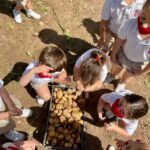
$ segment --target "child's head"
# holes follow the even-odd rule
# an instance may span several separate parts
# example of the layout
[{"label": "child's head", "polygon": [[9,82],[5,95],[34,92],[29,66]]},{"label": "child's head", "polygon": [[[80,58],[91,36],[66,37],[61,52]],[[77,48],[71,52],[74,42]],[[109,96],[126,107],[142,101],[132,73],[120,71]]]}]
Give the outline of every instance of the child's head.
[{"label": "child's head", "polygon": [[101,52],[95,51],[94,50],[91,54],[90,58],[87,59],[81,63],[80,70],[80,77],[83,85],[85,86],[93,84],[95,81],[99,79],[101,67],[106,63],[106,56]]},{"label": "child's head", "polygon": [[148,110],[148,105],[144,97],[134,94],[129,94],[131,95],[125,95],[123,98],[123,102],[122,100],[123,104],[122,104],[123,106],[122,107],[124,116],[127,118],[132,119],[137,119],[142,117],[147,114]]},{"label": "child's head", "polygon": [[57,71],[61,71],[62,69],[66,67],[67,63],[67,59],[65,54],[63,50],[57,47],[52,46],[50,47],[45,47],[42,51],[39,57],[39,63],[50,67],[53,68],[53,72]]},{"label": "child's head", "polygon": [[150,12],[150,0],[147,0],[144,5],[143,8],[142,12],[140,16],[140,21],[143,25],[143,27],[148,28],[146,27],[150,27],[150,14],[149,16]]}]

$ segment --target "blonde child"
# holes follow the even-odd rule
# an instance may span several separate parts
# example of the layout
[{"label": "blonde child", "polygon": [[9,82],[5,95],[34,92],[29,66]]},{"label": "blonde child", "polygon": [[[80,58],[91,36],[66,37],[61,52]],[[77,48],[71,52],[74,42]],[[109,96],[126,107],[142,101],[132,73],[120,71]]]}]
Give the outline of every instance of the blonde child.
[{"label": "blonde child", "polygon": [[[102,95],[99,100],[97,109],[98,115],[101,120],[105,120],[107,118],[112,118],[115,116],[117,117],[118,121],[118,123],[109,123],[111,124],[105,123],[105,127],[107,130],[114,131],[126,137],[133,135],[138,125],[138,119],[142,117],[147,114],[148,110],[148,105],[144,97],[137,95],[130,91],[125,89],[119,92],[112,92],[105,94]],[[104,110],[106,111],[104,116]]]},{"label": "blonde child", "polygon": [[77,85],[77,89],[83,91],[87,92],[91,92],[97,90],[101,88],[106,77],[108,72],[108,59],[106,54],[100,50],[96,48],[94,48],[87,51],[78,58],[74,67],[74,71],[73,75],[75,82],[76,80]]},{"label": "blonde child", "polygon": [[132,79],[137,76],[145,74],[149,72],[150,72],[150,14],[150,0],[147,0],[139,17],[130,20],[123,26],[118,34],[118,37],[114,45],[111,55],[111,60],[113,64],[112,67],[110,74],[108,75],[106,79],[106,83],[110,83],[122,70],[123,69],[125,69],[125,71],[121,78],[120,82],[116,88],[116,91],[120,91],[118,90],[125,88],[126,83],[127,83]]},{"label": "blonde child", "polygon": [[14,7],[13,12],[14,20],[18,23],[22,23],[21,12],[22,9],[25,9],[28,17],[31,17],[35,19],[40,19],[41,16],[34,11],[32,9],[32,5],[30,0],[17,0],[17,4],[15,8]]},{"label": "blonde child", "polygon": [[65,69],[67,63],[67,59],[65,54],[64,51],[57,47],[56,47],[50,46],[52,47],[45,47],[42,51],[39,57],[39,61],[35,61],[29,64],[20,80],[20,84],[23,86],[26,86],[29,82],[31,85],[35,90],[38,95],[37,100],[39,104],[43,105],[45,101],[51,100],[50,99],[51,95],[49,90],[48,85],[49,82],[66,83],[67,73]]},{"label": "blonde child", "polygon": [[0,80],[0,134],[5,134],[5,137],[12,141],[19,141],[24,140],[25,136],[25,135],[14,130],[15,126],[15,125],[10,117],[12,116],[23,117],[28,117],[32,115],[32,110],[28,109],[25,108],[21,109],[21,105],[18,99],[17,99],[13,96],[9,94],[8,94],[7,90],[3,87],[3,82],[4,81]]},{"label": "blonde child", "polygon": [[98,46],[102,48],[103,48],[103,50],[107,52],[110,48],[111,45],[117,37],[118,33],[118,32],[120,29],[129,19],[138,17],[146,0],[105,0],[101,14],[100,32],[100,39],[98,42]]}]

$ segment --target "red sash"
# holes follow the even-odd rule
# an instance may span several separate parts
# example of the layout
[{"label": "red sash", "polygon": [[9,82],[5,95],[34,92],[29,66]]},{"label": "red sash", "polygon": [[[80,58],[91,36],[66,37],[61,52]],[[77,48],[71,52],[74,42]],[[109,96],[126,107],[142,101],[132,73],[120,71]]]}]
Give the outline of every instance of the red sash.
[{"label": "red sash", "polygon": [[113,104],[111,108],[111,110],[117,117],[122,118],[123,118],[123,115],[121,111],[120,104],[120,99],[117,99]]},{"label": "red sash", "polygon": [[140,34],[150,34],[150,27],[144,28],[146,27],[143,27],[141,22],[140,21],[140,15],[138,18],[138,29]]},{"label": "red sash", "polygon": [[52,78],[52,75],[43,75],[43,73],[38,73],[38,76],[41,78]]}]

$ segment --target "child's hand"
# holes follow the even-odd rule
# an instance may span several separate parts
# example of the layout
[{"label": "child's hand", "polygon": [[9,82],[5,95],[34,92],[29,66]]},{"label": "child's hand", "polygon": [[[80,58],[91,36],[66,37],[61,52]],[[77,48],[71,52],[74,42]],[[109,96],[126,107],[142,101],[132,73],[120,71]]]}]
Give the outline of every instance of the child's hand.
[{"label": "child's hand", "polygon": [[108,129],[106,130],[112,131],[116,129],[117,125],[113,123],[105,123],[104,125],[105,129]]},{"label": "child's hand", "polygon": [[8,113],[9,116],[18,116],[18,114],[16,112],[9,110]]},{"label": "child's hand", "polygon": [[101,120],[105,120],[106,118],[107,117],[103,117],[103,112],[102,111],[98,113],[98,115],[100,119]]},{"label": "child's hand", "polygon": [[119,149],[123,148],[121,147],[126,143],[124,141],[117,139],[115,139],[118,150]]},{"label": "child's hand", "polygon": [[48,72],[53,70],[54,69],[45,65],[40,65],[34,68],[33,69],[34,74],[35,73]]},{"label": "child's hand", "polygon": [[77,82],[77,89],[80,91],[84,91],[84,86],[81,84],[83,83]]},{"label": "child's hand", "polygon": [[22,111],[16,107],[14,105],[13,107],[9,107],[10,115],[12,114],[14,116],[20,116],[22,113]]}]

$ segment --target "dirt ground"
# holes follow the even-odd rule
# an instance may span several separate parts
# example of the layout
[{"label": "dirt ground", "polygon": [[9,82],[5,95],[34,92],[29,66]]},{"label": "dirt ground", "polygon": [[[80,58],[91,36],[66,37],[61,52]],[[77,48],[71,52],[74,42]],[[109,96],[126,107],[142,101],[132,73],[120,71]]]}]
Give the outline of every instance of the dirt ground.
[{"label": "dirt ground", "polygon": [[[27,18],[24,12],[22,12],[23,22],[22,24],[16,24],[12,17],[12,10],[15,5],[15,1],[11,0],[0,0],[0,61],[1,59],[0,68],[0,78],[5,81],[5,85],[8,91],[13,94],[21,100],[23,107],[32,108],[34,113],[32,117],[27,119],[14,119],[16,123],[16,130],[26,132],[29,138],[35,137],[39,141],[43,140],[42,134],[44,130],[47,112],[45,107],[41,107],[36,103],[33,92],[28,86],[27,90],[19,85],[18,80],[27,64],[37,58],[43,47],[52,44],[54,44],[64,49],[69,59],[68,72],[72,74],[72,68],[78,56],[85,51],[92,47],[92,45],[96,45],[98,37],[100,16],[99,13],[102,7],[103,0],[96,1],[96,0],[56,0],[33,0],[34,9],[41,14],[42,18],[38,21]],[[103,93],[107,92],[114,89],[113,84],[106,86],[98,92],[92,94],[90,99],[86,103],[86,107],[85,111],[87,117],[85,122],[86,126],[84,142],[84,150],[105,150],[109,144],[114,144],[114,138],[122,138],[122,137],[112,132],[105,130],[102,123],[96,123],[92,120],[95,117],[96,111],[97,98]],[[129,83],[128,88],[133,91],[146,97],[150,105],[150,76],[146,75],[136,79]],[[133,137],[141,139],[150,144],[150,122],[149,113],[145,117],[141,119],[137,130]],[[6,139],[2,136],[0,136],[0,144],[2,144]]]}]

